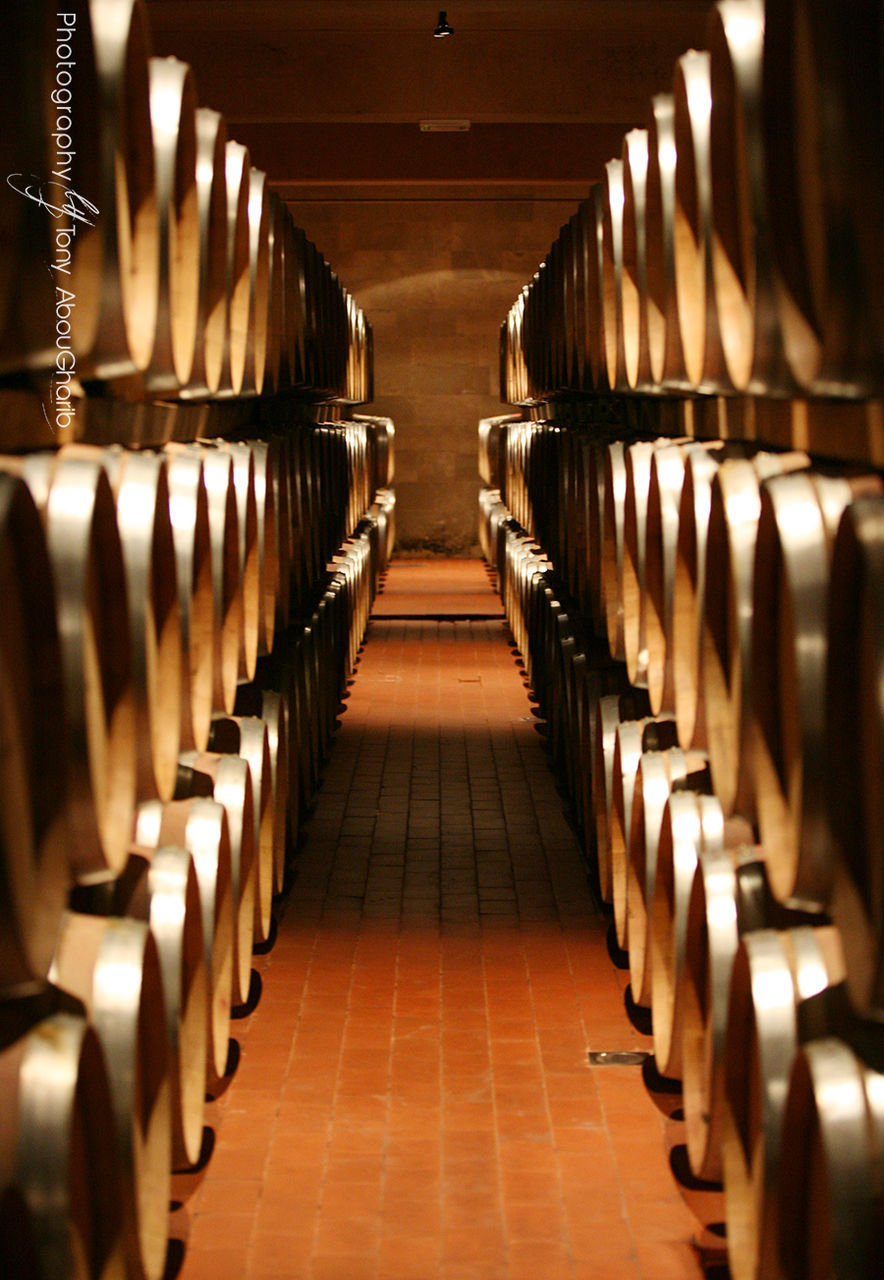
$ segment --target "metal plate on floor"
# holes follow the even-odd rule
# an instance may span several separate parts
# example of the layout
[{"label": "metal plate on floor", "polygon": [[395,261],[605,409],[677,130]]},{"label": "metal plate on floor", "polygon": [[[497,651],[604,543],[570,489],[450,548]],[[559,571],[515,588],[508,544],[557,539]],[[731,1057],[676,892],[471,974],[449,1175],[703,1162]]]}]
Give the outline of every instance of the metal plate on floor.
[{"label": "metal plate on floor", "polygon": [[650,1055],[644,1051],[588,1051],[589,1066],[641,1066]]}]

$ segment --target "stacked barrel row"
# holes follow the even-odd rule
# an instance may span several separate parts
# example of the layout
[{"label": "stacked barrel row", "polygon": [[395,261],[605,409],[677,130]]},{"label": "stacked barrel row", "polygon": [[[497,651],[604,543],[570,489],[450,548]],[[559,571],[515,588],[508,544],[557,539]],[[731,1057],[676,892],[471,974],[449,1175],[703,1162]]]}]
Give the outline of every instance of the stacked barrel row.
[{"label": "stacked barrel row", "polygon": [[720,0],[711,11],[705,50],[689,50],[675,64],[671,91],[652,97],[644,127],[626,132],[621,149],[563,229],[531,282],[522,290],[501,329],[501,399],[511,403],[535,403],[559,396],[615,392],[771,397],[875,397],[884,386],[884,262],[877,233],[884,220],[882,31],[877,0],[862,0],[846,8],[818,0]]},{"label": "stacked barrel row", "polygon": [[304,426],[249,442],[214,441],[138,450],[77,444],[0,460],[0,572],[4,602],[0,627],[0,1105],[0,1272],[22,1278],[141,1277],[160,1280],[166,1264],[171,1171],[196,1165],[204,1145],[204,1100],[229,1071],[230,1016],[245,1016],[253,1000],[252,947],[273,942],[273,902],[283,888],[302,810],[315,790],[393,534],[392,425],[382,418]]},{"label": "stacked barrel row", "polygon": [[[152,58],[146,7],[141,0],[75,0],[63,14],[45,0],[12,14],[7,32],[10,74],[3,83],[3,172],[10,175],[0,207],[0,377],[12,387],[30,386],[41,393],[50,425],[61,441],[84,438],[75,410],[85,392],[139,401],[206,401],[289,391],[305,399],[356,402],[371,400],[371,332],[367,319],[316,247],[306,238],[245,148],[229,136],[223,116],[200,103],[192,69],[176,58]],[[7,423],[3,439],[6,447],[34,447]]]},{"label": "stacked barrel row", "polygon": [[820,464],[799,451],[765,452],[740,442],[624,437],[601,428],[502,418],[482,424],[483,541],[496,544],[497,571],[507,616],[547,724],[550,748],[570,791],[600,896],[608,905],[635,1007],[650,1010],[657,1070],[681,1083],[681,1115],[671,1141],[684,1144],[694,1186],[723,1184],[728,1256],[733,1277],[878,1276],[881,1269],[884,1118],[882,765],[881,653],[884,630],[884,486],[878,473]]}]

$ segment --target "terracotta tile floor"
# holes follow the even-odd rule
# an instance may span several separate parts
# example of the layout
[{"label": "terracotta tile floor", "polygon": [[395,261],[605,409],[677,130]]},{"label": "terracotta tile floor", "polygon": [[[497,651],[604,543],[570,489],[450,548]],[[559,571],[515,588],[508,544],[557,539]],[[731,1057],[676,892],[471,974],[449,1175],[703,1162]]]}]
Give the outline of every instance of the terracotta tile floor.
[{"label": "terracotta tile floor", "polygon": [[179,1205],[172,1217],[183,1280],[695,1280],[702,1273],[690,1239],[698,1226],[680,1197],[667,1165],[663,1120],[634,1067],[589,1067],[587,1050],[649,1049],[624,1012],[625,976],[613,967],[579,854],[544,754],[543,743],[502,621],[409,620],[400,614],[499,614],[483,564],[396,562],[381,598],[390,617],[372,623],[272,949],[254,960],[264,986],[256,1009],[232,1027],[242,1055],[226,1091],[207,1109],[216,1147],[202,1172],[174,1179]]}]

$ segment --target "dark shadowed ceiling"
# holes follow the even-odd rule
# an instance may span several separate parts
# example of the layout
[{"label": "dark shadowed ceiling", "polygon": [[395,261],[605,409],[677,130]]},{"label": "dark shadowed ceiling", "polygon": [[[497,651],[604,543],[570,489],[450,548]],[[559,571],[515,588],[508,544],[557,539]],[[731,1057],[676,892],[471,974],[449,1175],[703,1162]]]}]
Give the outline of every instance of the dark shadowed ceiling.
[{"label": "dark shadowed ceiling", "polygon": [[[193,65],[200,102],[224,113],[232,135],[249,147],[253,161],[290,200],[308,197],[506,195],[580,196],[619,150],[624,130],[646,122],[651,94],[670,88],[674,61],[687,47],[703,46],[710,0],[449,0],[446,15],[456,34],[440,41],[431,35],[441,6],[427,0],[148,0],[155,54],[175,54]],[[470,121],[465,132],[425,132],[420,121]]]}]

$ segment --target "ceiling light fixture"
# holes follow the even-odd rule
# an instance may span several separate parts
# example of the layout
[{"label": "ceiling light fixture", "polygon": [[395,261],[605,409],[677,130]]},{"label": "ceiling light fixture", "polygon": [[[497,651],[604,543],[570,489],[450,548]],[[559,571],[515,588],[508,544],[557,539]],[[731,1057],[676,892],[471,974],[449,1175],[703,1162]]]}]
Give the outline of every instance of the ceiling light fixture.
[{"label": "ceiling light fixture", "polygon": [[450,119],[426,119],[419,122],[421,132],[466,132],[470,130],[471,122],[466,119]]},{"label": "ceiling light fixture", "polygon": [[439,14],[438,22],[433,34],[437,38],[449,36],[453,34],[453,28],[448,24],[446,11],[442,10]]}]

